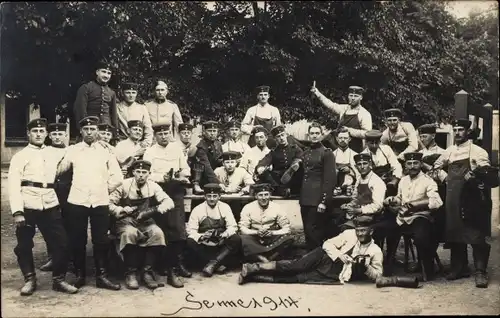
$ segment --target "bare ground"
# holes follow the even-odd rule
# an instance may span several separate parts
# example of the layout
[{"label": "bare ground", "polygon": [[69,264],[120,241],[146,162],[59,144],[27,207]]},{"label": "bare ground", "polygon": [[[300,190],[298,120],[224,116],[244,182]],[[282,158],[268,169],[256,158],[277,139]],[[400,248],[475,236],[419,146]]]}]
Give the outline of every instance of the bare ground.
[{"label": "bare ground", "polygon": [[[500,315],[500,249],[498,229],[492,241],[492,249],[489,268],[490,276],[490,286],[486,289],[475,289],[473,278],[449,282],[440,277],[435,282],[425,283],[418,289],[388,288],[377,289],[373,284],[347,284],[343,286],[258,284],[252,283],[242,286],[237,285],[238,272],[234,271],[207,279],[195,274],[193,278],[185,280],[185,289],[175,289],[168,285],[153,292],[141,287],[138,291],[122,290],[114,292],[95,288],[92,276],[88,281],[88,285],[75,295],[66,295],[52,291],[50,282],[51,274],[38,271],[39,289],[35,294],[29,297],[21,297],[18,292],[22,284],[22,279],[13,251],[15,244],[14,227],[8,206],[5,184],[6,172],[2,169],[1,219],[2,253],[1,261],[2,265],[2,317],[107,316],[161,316],[178,312],[173,316],[248,316],[263,315],[276,316],[291,315],[302,316],[327,315]],[[35,237],[35,261],[37,268],[46,258],[45,245],[40,234]],[[449,263],[449,251],[440,249],[438,254],[445,265]],[[69,280],[73,279],[73,274],[68,274]],[[498,210],[498,199],[494,207]],[[166,277],[159,277],[164,282]]]}]

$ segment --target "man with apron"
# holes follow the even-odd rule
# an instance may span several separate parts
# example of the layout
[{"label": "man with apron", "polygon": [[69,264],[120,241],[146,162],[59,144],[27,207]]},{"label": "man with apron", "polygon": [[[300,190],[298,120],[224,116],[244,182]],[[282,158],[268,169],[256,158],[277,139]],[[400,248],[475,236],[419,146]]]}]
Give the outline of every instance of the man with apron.
[{"label": "man with apron", "polygon": [[[161,255],[162,250],[166,244],[163,231],[155,223],[153,216],[158,213],[163,214],[174,208],[174,203],[158,184],[148,179],[150,174],[151,162],[140,160],[132,165],[133,177],[124,180],[122,185],[116,190],[110,194],[110,211],[112,218],[112,231],[120,238],[119,249],[126,266],[126,288],[134,290],[140,288],[136,276],[138,267],[142,265],[142,279],[148,289],[155,289],[159,287],[153,272],[153,268],[157,256]],[[144,260],[141,265],[140,260]]]},{"label": "man with apron", "polygon": [[191,273],[186,269],[183,263],[183,253],[186,241],[184,196],[186,191],[185,187],[189,183],[190,169],[180,146],[176,143],[170,142],[172,133],[169,125],[165,124],[153,125],[156,143],[145,151],[143,159],[152,163],[150,179],[159,184],[173,201],[175,205],[174,209],[165,214],[157,215],[156,222],[164,232],[168,243],[166,254],[161,261],[168,261],[169,264],[164,263],[160,271],[168,276],[168,283],[175,287],[183,287],[182,281],[177,277],[177,273],[184,277],[191,277]]},{"label": "man with apron", "polygon": [[349,149],[350,136],[348,130],[345,128],[336,131],[336,140],[339,147],[333,151],[335,158],[337,169],[337,187],[336,189],[339,194],[351,195],[347,193],[347,188],[353,186],[355,182],[359,176],[359,173],[356,168],[354,157],[357,153],[350,148]]},{"label": "man with apron", "polygon": [[[274,127],[282,124],[281,121],[281,117],[279,109],[269,104],[268,101],[270,97],[270,86],[259,86],[257,89],[257,96],[258,104],[249,108],[242,122],[241,131],[247,135],[251,135],[252,129],[258,125],[262,126],[269,131]],[[268,138],[267,145],[272,150],[276,145],[274,138]],[[255,142],[253,136],[250,136],[248,143],[249,147],[255,147]]]},{"label": "man with apron", "polygon": [[408,122],[401,122],[402,114],[401,109],[389,109],[384,111],[385,119],[387,127],[382,133],[381,140],[381,145],[389,145],[401,163],[404,163],[404,153],[416,151],[419,149],[417,133],[412,123]]},{"label": "man with apron", "polygon": [[244,153],[250,149],[249,145],[241,140],[241,123],[235,120],[233,120],[228,123],[227,127],[228,131],[227,141],[223,145],[222,143],[222,148],[223,152],[231,151],[235,151],[239,153],[242,157]]},{"label": "man with apron", "polygon": [[[372,129],[372,117],[369,111],[362,106],[361,105],[362,96],[364,89],[358,86],[349,86],[348,104],[338,104],[333,102],[322,94],[314,85],[310,91],[319,99],[321,103],[335,114],[339,116],[338,128],[345,127],[348,129],[351,139],[349,146],[351,149],[359,153],[364,149],[364,140],[366,132]],[[329,137],[325,138],[324,143],[328,142],[332,143],[332,147],[336,148],[334,137],[330,135]]]},{"label": "man with apron", "polygon": [[367,148],[363,152],[371,155],[373,164],[372,168],[373,172],[379,176],[387,185],[387,195],[396,195],[397,191],[397,185],[403,173],[401,165],[396,156],[390,147],[386,145],[381,145],[380,141],[382,134],[379,130],[370,130],[366,135]]},{"label": "man with apron", "polygon": [[474,170],[490,165],[489,157],[487,152],[467,138],[472,123],[466,119],[457,119],[453,123],[455,145],[449,147],[435,162],[434,169],[441,169],[445,164],[448,168],[446,202],[446,229],[445,236],[446,242],[451,243],[451,272],[446,279],[453,280],[470,276],[466,261],[467,249],[467,244],[471,244],[473,249],[473,258],[474,262],[476,287],[485,289],[488,285],[487,268],[491,246],[486,242],[486,237],[491,236],[491,199],[487,193],[490,189],[475,175]]},{"label": "man with apron", "polygon": [[[428,281],[434,280],[434,258],[436,251],[436,244],[434,214],[443,204],[442,200],[438,192],[438,187],[435,181],[430,177],[422,172],[421,168],[423,154],[416,152],[408,152],[404,154],[405,160],[405,164],[408,174],[402,178],[398,186],[398,194],[387,198],[384,203],[392,213],[396,214],[396,221],[393,226],[387,239],[389,247],[389,241],[393,240],[392,246],[398,245],[402,233],[411,233]],[[391,251],[387,253],[393,253],[396,251]]]},{"label": "man with apron", "polygon": [[271,261],[281,255],[293,243],[293,239],[290,235],[290,222],[285,211],[278,205],[270,200],[271,188],[270,184],[257,184],[253,186],[253,190],[256,200],[245,205],[241,213],[241,218],[239,224],[241,235],[243,253],[246,258],[253,258],[265,262]]},{"label": "man with apron", "polygon": [[[288,196],[291,194],[298,194],[300,185],[300,173],[297,172],[303,151],[300,147],[295,144],[289,144],[288,140],[288,136],[283,125],[272,128],[271,132],[278,144],[275,148],[268,153],[263,159],[258,162],[255,172],[258,176],[260,183],[269,183],[274,189],[276,195],[284,196]],[[283,180],[286,171],[289,176],[285,177],[289,180]],[[293,166],[293,170],[288,170]]]},{"label": "man with apron", "polygon": [[213,183],[204,185],[205,202],[197,206],[192,210],[187,227],[188,237],[187,243],[188,247],[201,261],[204,266],[202,272],[204,276],[211,277],[215,272],[220,273],[224,272],[225,267],[223,263],[229,255],[238,252],[241,246],[241,239],[237,233],[238,229],[236,221],[228,204],[219,201],[220,197],[221,189],[219,185]]},{"label": "man with apron", "polygon": [[263,263],[243,264],[239,279],[239,285],[249,282],[286,283],[321,284],[326,285],[343,284],[349,281],[368,280],[374,282],[383,274],[383,255],[382,251],[372,238],[373,231],[372,227],[373,219],[367,216],[359,216],[354,221],[355,229],[349,229],[326,241],[318,247],[298,259],[277,261]]}]

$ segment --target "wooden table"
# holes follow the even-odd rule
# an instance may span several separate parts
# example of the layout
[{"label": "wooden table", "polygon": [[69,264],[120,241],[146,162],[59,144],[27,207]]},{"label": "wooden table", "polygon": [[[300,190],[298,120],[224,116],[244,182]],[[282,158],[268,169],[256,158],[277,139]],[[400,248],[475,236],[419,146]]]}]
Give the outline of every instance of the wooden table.
[{"label": "wooden table", "polygon": [[[248,195],[232,194],[222,194],[220,200],[223,201],[253,201],[256,197]],[[334,196],[333,199],[334,202],[347,202],[353,199],[351,198],[353,197],[342,195],[338,196]],[[188,194],[183,198],[191,200],[204,200],[206,197],[202,194],[197,195],[195,194]],[[294,200],[298,200],[297,196],[288,197],[278,196],[270,196],[271,200],[288,200],[292,201]]]}]

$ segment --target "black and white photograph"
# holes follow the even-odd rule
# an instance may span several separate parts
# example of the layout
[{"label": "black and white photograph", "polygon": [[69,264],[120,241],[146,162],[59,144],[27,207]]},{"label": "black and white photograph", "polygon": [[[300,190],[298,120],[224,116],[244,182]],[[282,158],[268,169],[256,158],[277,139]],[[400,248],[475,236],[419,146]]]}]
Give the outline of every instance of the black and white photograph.
[{"label": "black and white photograph", "polygon": [[158,317],[500,315],[499,2],[430,0],[366,1],[134,1],[0,2],[1,291],[1,317]]}]

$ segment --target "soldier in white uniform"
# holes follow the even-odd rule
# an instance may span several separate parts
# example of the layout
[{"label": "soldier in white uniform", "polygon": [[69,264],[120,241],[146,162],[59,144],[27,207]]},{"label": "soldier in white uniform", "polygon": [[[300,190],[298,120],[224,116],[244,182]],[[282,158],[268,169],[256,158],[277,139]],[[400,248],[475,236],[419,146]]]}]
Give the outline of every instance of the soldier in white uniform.
[{"label": "soldier in white uniform", "polygon": [[183,263],[183,253],[187,237],[185,225],[185,211],[184,204],[185,186],[189,182],[190,170],[185,156],[179,144],[174,142],[170,142],[172,133],[169,124],[158,124],[152,126],[155,134],[156,143],[144,153],[143,159],[152,163],[150,179],[158,183],[174,202],[175,206],[173,210],[168,213],[158,216],[157,223],[164,232],[166,238],[169,243],[168,250],[162,261],[165,262],[161,265],[160,272],[168,276],[168,283],[177,288],[183,287],[182,281],[177,277],[176,272],[183,277],[191,277],[192,275],[186,268]]},{"label": "soldier in white uniform", "polygon": [[168,95],[168,88],[167,84],[163,81],[158,81],[155,90],[155,100],[144,103],[147,108],[152,125],[162,124],[166,124],[170,127],[172,134],[171,138],[176,138],[178,131],[178,125],[183,122],[183,120],[178,105],[165,97]]},{"label": "soldier in white uniform", "polygon": [[262,126],[257,126],[253,128],[252,133],[255,139],[256,145],[245,152],[240,160],[239,168],[240,167],[244,169],[253,177],[254,175],[255,169],[260,160],[261,160],[271,151],[266,144],[269,131]]},{"label": "soldier in white uniform", "polygon": [[220,182],[220,186],[223,193],[236,193],[240,192],[245,193],[249,193],[250,184],[251,185],[255,183],[253,180],[251,175],[244,169],[236,166],[237,164],[237,159],[240,158],[240,153],[233,151],[228,151],[223,153],[223,167],[216,168],[214,172]]},{"label": "soldier in white uniform", "polygon": [[152,125],[148,110],[145,105],[140,104],[136,102],[138,90],[138,84],[134,83],[124,83],[122,86],[122,91],[124,99],[123,101],[117,104],[118,128],[119,139],[121,140],[125,139],[129,136],[128,129],[128,122],[134,120],[142,122],[144,129],[144,134],[141,142],[145,148],[151,146],[153,138],[153,134]]},{"label": "soldier in white uniform", "polygon": [[109,203],[109,194],[122,184],[123,178],[116,158],[103,143],[97,140],[98,130],[97,126],[99,119],[93,115],[80,120],[81,133],[83,137],[83,141],[68,148],[67,152],[57,168],[57,177],[72,168],[72,183],[68,198],[68,208],[66,212],[67,217],[72,220],[68,224],[68,232],[71,242],[71,246],[73,253],[73,261],[77,279],[75,286],[79,288],[86,284],[86,251],[88,224],[90,217],[93,248],[96,273],[96,287],[114,290],[120,290],[121,286],[110,281],[107,274],[109,242],[108,231],[110,226]]},{"label": "soldier in white uniform", "polygon": [[337,187],[340,187],[345,194],[347,186],[353,186],[356,180],[359,176],[359,173],[356,168],[356,164],[354,160],[354,157],[357,153],[349,147],[349,143],[351,138],[347,129],[344,127],[336,132],[336,139],[338,147],[333,153],[335,157],[335,160],[337,168]]},{"label": "soldier in white uniform", "polygon": [[124,176],[131,176],[131,172],[130,168],[133,162],[142,158],[147,148],[141,142],[143,135],[144,130],[144,126],[142,122],[138,120],[132,120],[127,123],[128,129],[128,138],[119,142],[115,147],[114,152],[122,170]]},{"label": "soldier in white uniform", "polygon": [[394,109],[385,110],[384,112],[387,128],[382,133],[381,144],[390,146],[400,162],[404,162],[404,154],[408,152],[418,151],[418,140],[417,133],[412,123],[408,122],[401,122],[402,114],[401,109]]},{"label": "soldier in white uniform", "polygon": [[[163,214],[174,208],[174,203],[158,184],[148,179],[150,172],[151,162],[140,160],[134,163],[132,167],[134,177],[126,179],[120,187],[110,194],[110,212],[115,222],[113,230],[120,239],[120,250],[126,266],[126,285],[128,289],[138,289],[139,285],[136,276],[138,267],[142,265],[142,278],[146,286],[150,289],[158,288],[153,269],[157,255],[161,255],[162,250],[166,244],[163,231],[156,224],[153,218],[156,213]],[[141,265],[140,260],[144,260]]]},{"label": "soldier in white uniform", "polygon": [[247,143],[242,141],[241,138],[240,122],[236,121],[237,120],[233,120],[228,123],[227,127],[228,131],[228,138],[226,142],[222,144],[222,148],[223,152],[232,151],[236,151],[242,155],[251,148]]},{"label": "soldier in white uniform", "polygon": [[43,119],[36,119],[27,124],[27,130],[30,144],[14,155],[10,163],[8,175],[8,186],[10,206],[16,228],[17,245],[14,249],[20,269],[25,279],[25,283],[20,292],[22,296],[28,296],[33,294],[37,287],[37,282],[33,256],[33,238],[35,234],[35,227],[38,227],[52,254],[53,259],[52,276],[54,290],[72,294],[78,292],[77,288],[64,281],[67,268],[69,250],[67,237],[61,217],[61,213],[57,196],[54,190],[54,183],[58,161],[55,161],[54,153],[45,147],[44,142],[47,135],[47,121]]}]

